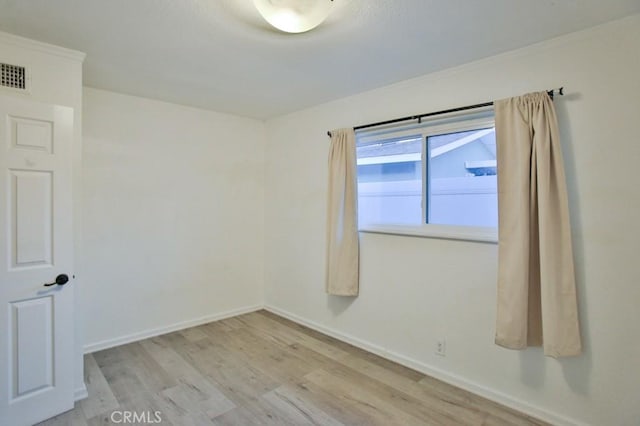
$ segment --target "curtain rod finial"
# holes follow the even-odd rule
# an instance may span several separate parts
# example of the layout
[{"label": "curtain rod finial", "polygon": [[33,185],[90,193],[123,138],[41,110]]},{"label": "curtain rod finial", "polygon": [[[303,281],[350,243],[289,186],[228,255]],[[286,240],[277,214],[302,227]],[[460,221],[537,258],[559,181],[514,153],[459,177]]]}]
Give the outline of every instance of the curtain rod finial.
[{"label": "curtain rod finial", "polygon": [[327,131],[327,134],[330,138],[332,135],[330,131]]},{"label": "curtain rod finial", "polygon": [[548,90],[547,93],[548,93],[550,98],[553,99],[554,95],[556,94],[559,96],[563,96],[564,94],[564,87],[558,87],[560,88]]}]

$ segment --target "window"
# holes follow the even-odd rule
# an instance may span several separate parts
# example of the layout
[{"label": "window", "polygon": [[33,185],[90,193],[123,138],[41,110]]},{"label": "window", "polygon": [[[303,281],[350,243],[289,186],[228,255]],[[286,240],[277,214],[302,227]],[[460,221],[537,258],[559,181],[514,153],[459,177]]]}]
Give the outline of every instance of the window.
[{"label": "window", "polygon": [[427,224],[466,227],[497,228],[497,180],[495,131],[492,111],[482,111],[455,117],[441,118],[424,123],[389,127],[357,132],[358,205],[360,229],[365,230],[387,225],[429,229]]}]

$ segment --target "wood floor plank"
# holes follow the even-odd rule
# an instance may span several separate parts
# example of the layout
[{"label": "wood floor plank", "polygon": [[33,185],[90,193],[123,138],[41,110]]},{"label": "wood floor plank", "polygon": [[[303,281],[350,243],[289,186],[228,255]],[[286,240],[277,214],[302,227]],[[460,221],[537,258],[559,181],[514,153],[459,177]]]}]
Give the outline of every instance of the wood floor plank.
[{"label": "wood floor plank", "polygon": [[103,366],[101,370],[112,392],[120,406],[137,401],[141,395],[148,393],[147,389],[137,376],[134,370],[124,363],[119,362]]},{"label": "wood floor plank", "polygon": [[260,416],[256,416],[254,413],[243,406],[241,406],[224,414],[213,419],[213,424],[219,426],[235,426],[239,425],[250,426],[275,425],[278,424],[269,417],[265,419],[260,418]]},{"label": "wood floor plank", "polygon": [[[347,353],[351,356],[358,356],[380,365],[390,370],[394,371],[411,379],[417,381],[425,377],[425,375],[415,370],[410,369],[394,362],[385,359],[372,353],[356,347],[348,343],[340,341],[332,337],[311,329],[303,325],[295,323],[287,319],[265,310],[254,312],[254,314],[263,316],[314,338],[331,346],[339,349]],[[302,343],[303,339],[298,342]]]},{"label": "wood floor plank", "polygon": [[419,381],[419,385],[425,389],[430,393],[437,393],[444,396],[440,398],[447,401],[455,400],[455,403],[468,408],[481,411],[487,415],[485,422],[494,423],[499,421],[503,421],[512,426],[548,426],[548,423],[541,421],[489,400],[438,380],[427,376]]},{"label": "wood floor plank", "polygon": [[222,323],[226,326],[230,327],[232,329],[239,329],[244,328],[244,324],[238,320],[238,317],[233,317],[222,320]]},{"label": "wood floor plank", "polygon": [[214,424],[221,425],[254,425],[258,426],[263,425],[273,425],[298,426],[299,419],[295,416],[291,416],[290,411],[282,411],[277,407],[270,404],[261,397],[248,402],[242,406],[228,412],[214,419]]},{"label": "wood floor plank", "polygon": [[339,348],[335,345],[316,338],[310,334],[274,320],[270,316],[263,315],[263,311],[255,313],[239,316],[238,319],[250,327],[254,327],[266,336],[270,337],[274,340],[283,342],[287,345],[298,343],[302,343],[315,351],[324,355],[329,358],[338,360],[343,357],[348,355],[348,352]]},{"label": "wood floor plank", "polygon": [[170,388],[178,384],[178,380],[164,369],[160,365],[144,348],[139,342],[125,345],[122,349],[127,356],[121,363],[126,364],[131,370],[135,371],[136,375],[150,393],[155,393]]},{"label": "wood floor plank", "polygon": [[265,370],[273,373],[280,377],[295,381],[316,367],[309,359],[302,359],[296,352],[291,349],[291,345],[282,346],[272,344],[263,336],[251,330],[239,330],[233,334],[233,340],[228,344],[235,345],[236,349],[241,349],[241,341],[247,341],[252,343],[254,350],[246,350],[245,353],[249,362],[255,363],[257,365],[262,365]]},{"label": "wood floor plank", "polygon": [[216,338],[208,339],[208,345],[204,346],[198,351],[191,351],[183,345],[176,346],[176,351],[192,364],[199,372],[208,378],[232,401],[237,404],[242,404],[256,399],[265,393],[279,386],[280,382],[264,371],[251,363],[245,355],[237,352],[227,341],[223,333],[218,333]]},{"label": "wood floor plank", "polygon": [[199,326],[180,331],[179,334],[183,336],[188,340],[192,342],[197,342],[207,338],[207,334],[203,331],[203,327]]},{"label": "wood floor plank", "polygon": [[[156,420],[155,414],[157,413],[161,421],[161,426],[168,426],[173,425],[178,426],[182,426],[181,423],[174,423],[167,415],[168,411],[162,400],[154,393],[144,391],[134,395],[121,405],[118,411],[123,414],[130,413],[140,416],[144,416],[145,421],[137,422],[133,424],[150,424],[150,419]],[[121,421],[122,416],[111,417],[111,413],[107,416],[103,415],[90,420],[98,420],[98,424],[105,424],[110,425],[119,424],[117,425],[128,424]]]},{"label": "wood floor plank", "polygon": [[274,378],[280,384],[286,382],[298,382],[300,378],[312,370],[314,366],[297,357],[286,349],[289,346],[281,346],[265,339],[256,334],[246,330],[236,330],[230,334],[221,342],[230,350],[236,353],[236,356],[260,371],[266,372],[269,376]]},{"label": "wood floor plank", "polygon": [[344,424],[332,417],[324,411],[319,408],[308,399],[303,398],[291,385],[284,385],[264,395],[264,399],[274,406],[279,407],[283,411],[289,410],[298,413],[301,423],[305,422],[314,425],[337,426],[344,426]]},{"label": "wood floor plank", "polygon": [[41,423],[47,426],[77,425],[88,426],[120,424],[110,416],[123,412],[152,415],[158,411],[162,426],[251,425],[324,425],[331,426],[354,425],[390,425],[539,426],[545,423],[352,346],[266,311],[259,311],[101,351],[85,357],[85,378],[90,397],[78,403],[73,410]]},{"label": "wood floor plank", "polygon": [[197,425],[209,425],[213,424],[212,419],[236,407],[232,402],[225,397],[221,398],[214,396],[205,400],[200,400],[192,397],[194,390],[183,383],[172,388],[160,392],[158,396],[163,403],[162,413],[175,424],[184,426]]},{"label": "wood floor plank", "polygon": [[79,402],[79,406],[83,413],[85,418],[89,419],[114,410],[118,408],[119,404],[102,372],[98,366],[93,355],[89,354],[84,357],[84,364],[85,382],[88,392],[92,398],[87,398]]},{"label": "wood floor plank", "polygon": [[124,346],[115,347],[93,353],[92,355],[100,369],[106,365],[110,365],[119,362],[125,361],[127,357],[126,351],[122,349],[127,345],[122,345]]},{"label": "wood floor plank", "polygon": [[466,406],[462,403],[444,398],[439,394],[430,394],[414,380],[401,373],[384,368],[377,364],[366,359],[350,355],[337,362],[324,357],[307,348],[302,344],[296,344],[289,347],[303,359],[320,369],[327,370],[335,375],[349,380],[354,383],[372,389],[381,394],[387,399],[396,400],[398,405],[406,411],[411,412],[415,415],[443,423],[456,422],[463,425],[480,425],[486,415],[480,411]]},{"label": "wood floor plank", "polygon": [[[380,425],[390,424],[415,425],[424,424],[425,420],[433,424],[445,424],[444,422],[440,423],[436,423],[436,419],[431,418],[421,419],[406,411],[400,408],[398,403],[402,398],[392,394],[384,395],[370,387],[362,386],[358,383],[354,387],[354,383],[344,379],[338,376],[322,370],[318,370],[305,376],[304,378],[331,393],[338,396],[342,399],[353,402],[358,408],[370,414],[375,420],[375,424]],[[391,396],[392,399],[385,399],[384,396]]]},{"label": "wood floor plank", "polygon": [[37,426],[89,426],[84,415],[82,411],[79,406],[76,402],[74,410],[71,410],[37,424]]},{"label": "wood floor plank", "polygon": [[472,404],[471,394],[465,392],[460,395],[448,392],[446,387],[426,387],[414,381],[360,357],[349,357],[342,360],[342,364],[358,372],[376,380],[403,393],[420,402],[423,407],[451,421],[455,421],[461,424],[476,425],[482,424],[486,414]]},{"label": "wood floor plank", "polygon": [[355,401],[342,398],[338,395],[332,393],[308,380],[305,380],[295,386],[291,385],[285,385],[300,398],[319,408],[335,419],[346,425],[376,425],[376,417],[360,409]]},{"label": "wood floor plank", "polygon": [[161,344],[161,339],[149,339],[141,342],[141,344],[150,355],[151,357],[155,359],[162,368],[178,380],[180,384],[184,385],[183,389],[189,390],[189,397],[200,401],[204,401],[214,399],[218,401],[224,401],[229,404],[234,405],[226,397],[207,377],[202,375],[193,365],[189,363],[174,350]]}]

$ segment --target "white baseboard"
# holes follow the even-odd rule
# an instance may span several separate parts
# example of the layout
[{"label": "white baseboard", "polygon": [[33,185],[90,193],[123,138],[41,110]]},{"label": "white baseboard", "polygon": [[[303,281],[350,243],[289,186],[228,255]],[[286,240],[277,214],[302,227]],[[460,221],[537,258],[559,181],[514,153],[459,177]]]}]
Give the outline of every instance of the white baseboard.
[{"label": "white baseboard", "polygon": [[92,343],[85,345],[83,349],[85,354],[87,354],[141,340],[200,325],[252,312],[263,309],[263,305],[259,304],[205,316],[190,320],[184,321],[161,327],[146,330],[115,338]]},{"label": "white baseboard", "polygon": [[428,365],[424,363],[347,334],[306,319],[271,305],[265,305],[264,309],[275,314],[357,347],[373,353],[387,359],[437,379],[528,415],[554,425],[563,426],[587,426],[586,424],[549,411],[471,381],[459,376]]},{"label": "white baseboard", "polygon": [[74,394],[74,400],[75,402],[79,401],[88,397],[88,391],[86,386],[84,382],[80,388],[75,389]]}]

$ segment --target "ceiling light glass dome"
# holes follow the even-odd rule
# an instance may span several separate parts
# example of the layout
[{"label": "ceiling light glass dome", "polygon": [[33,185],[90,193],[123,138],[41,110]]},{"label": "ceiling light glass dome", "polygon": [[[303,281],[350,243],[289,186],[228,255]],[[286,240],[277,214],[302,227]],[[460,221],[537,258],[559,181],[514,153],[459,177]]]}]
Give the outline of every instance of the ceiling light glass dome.
[{"label": "ceiling light glass dome", "polygon": [[267,22],[279,30],[290,33],[300,33],[308,31],[318,26],[326,19],[330,12],[333,5],[333,0],[254,0],[254,5]]}]

